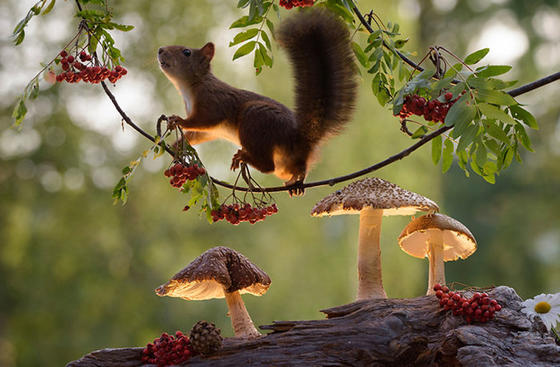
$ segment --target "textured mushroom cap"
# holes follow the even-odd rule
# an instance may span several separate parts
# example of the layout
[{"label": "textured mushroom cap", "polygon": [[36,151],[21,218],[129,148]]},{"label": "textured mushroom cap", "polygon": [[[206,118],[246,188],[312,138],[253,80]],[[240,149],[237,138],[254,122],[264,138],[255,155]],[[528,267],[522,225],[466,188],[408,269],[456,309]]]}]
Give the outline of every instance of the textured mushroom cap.
[{"label": "textured mushroom cap", "polygon": [[204,300],[214,298],[224,298],[224,292],[230,292],[248,293],[259,296],[267,292],[271,282],[267,274],[248,260],[245,256],[230,248],[219,246],[208,250],[191,262],[188,266],[172,277],[172,279],[155,290],[159,296],[179,297],[188,300]]},{"label": "textured mushroom cap", "polygon": [[476,240],[467,227],[458,221],[448,216],[437,213],[421,216],[411,221],[404,229],[398,238],[399,246],[407,253],[412,256],[423,258],[427,256],[428,248],[428,240],[435,231],[442,231],[444,254],[444,261],[453,261],[459,258],[465,259],[475,252],[477,247]]},{"label": "textured mushroom cap", "polygon": [[406,190],[394,184],[379,178],[367,178],[362,180],[356,181],[345,187],[324,198],[315,205],[311,212],[312,216],[316,216],[350,214],[358,214],[361,209],[368,207],[375,209],[383,209],[383,216],[398,215],[411,215],[419,211],[434,212],[439,211],[438,205],[431,200],[421,195]]}]

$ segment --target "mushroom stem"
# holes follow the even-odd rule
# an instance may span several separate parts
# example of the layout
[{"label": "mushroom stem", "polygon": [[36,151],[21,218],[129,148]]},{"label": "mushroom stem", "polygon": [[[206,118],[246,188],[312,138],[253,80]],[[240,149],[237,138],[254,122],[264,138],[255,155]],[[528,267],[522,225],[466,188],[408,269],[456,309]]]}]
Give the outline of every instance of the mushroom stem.
[{"label": "mushroom stem", "polygon": [[373,209],[369,207],[365,207],[360,212],[359,240],[358,247],[358,274],[359,282],[358,287],[357,300],[375,298],[387,298],[382,282],[382,272],[380,242],[380,238],[383,210]]},{"label": "mushroom stem", "polygon": [[251,339],[249,338],[255,338],[261,335],[255,327],[250,317],[238,291],[230,292],[224,291],[225,297],[228,307],[232,325],[235,337]]},{"label": "mushroom stem", "polygon": [[428,240],[428,250],[429,270],[428,289],[426,294],[429,295],[436,294],[433,288],[436,283],[445,284],[444,254],[443,243],[443,231],[438,229],[430,230],[431,234]]}]

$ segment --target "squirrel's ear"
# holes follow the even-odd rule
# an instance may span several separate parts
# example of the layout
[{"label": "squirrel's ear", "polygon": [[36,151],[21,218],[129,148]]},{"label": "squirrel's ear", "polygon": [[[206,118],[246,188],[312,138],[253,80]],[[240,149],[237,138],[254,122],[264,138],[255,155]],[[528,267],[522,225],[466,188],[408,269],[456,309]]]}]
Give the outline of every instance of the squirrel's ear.
[{"label": "squirrel's ear", "polygon": [[213,58],[214,54],[214,44],[210,42],[209,41],[201,50],[202,54],[210,61]]}]

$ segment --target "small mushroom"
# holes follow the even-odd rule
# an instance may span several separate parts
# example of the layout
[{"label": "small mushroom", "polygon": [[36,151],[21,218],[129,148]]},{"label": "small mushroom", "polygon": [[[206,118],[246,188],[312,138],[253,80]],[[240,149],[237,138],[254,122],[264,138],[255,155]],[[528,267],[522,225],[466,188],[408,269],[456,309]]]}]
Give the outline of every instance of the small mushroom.
[{"label": "small mushroom", "polygon": [[460,258],[464,259],[468,257],[476,251],[476,240],[469,230],[460,222],[448,216],[437,213],[421,216],[411,221],[403,230],[398,239],[399,246],[407,253],[412,256],[420,258],[428,257],[429,263],[429,277],[427,295],[434,294],[434,285],[438,283],[445,284],[445,277],[444,262],[449,261],[454,261]]},{"label": "small mushroom", "polygon": [[160,296],[180,297],[186,300],[205,300],[215,298],[225,298],[227,303],[235,336],[242,338],[254,338],[261,335],[255,327],[241,298],[241,294],[248,293],[258,296],[264,295],[272,282],[267,274],[249,261],[245,256],[229,248],[220,246],[208,250],[194,260],[186,267],[171,278],[171,280],[157,288],[155,292]]},{"label": "small mushroom", "polygon": [[346,187],[326,197],[316,204],[312,211],[313,216],[352,214],[360,214],[358,253],[358,279],[359,277],[357,299],[378,298],[387,298],[382,282],[380,239],[382,216],[401,215],[411,215],[419,211],[435,212],[439,210],[438,205],[433,201],[418,194],[405,190],[394,184],[379,178],[367,178],[352,183]]}]

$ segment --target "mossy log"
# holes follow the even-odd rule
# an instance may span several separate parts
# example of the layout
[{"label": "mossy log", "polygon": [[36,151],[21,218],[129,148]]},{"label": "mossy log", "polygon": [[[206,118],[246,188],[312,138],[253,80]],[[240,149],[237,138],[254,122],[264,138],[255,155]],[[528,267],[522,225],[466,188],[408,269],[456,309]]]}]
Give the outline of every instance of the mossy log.
[{"label": "mossy log", "polygon": [[[500,286],[487,293],[504,307],[491,322],[467,325],[464,319],[440,308],[435,296],[426,296],[410,299],[363,300],[346,305],[323,310],[328,318],[322,320],[300,321],[281,321],[260,328],[272,332],[247,342],[226,337],[222,350],[206,359],[198,356],[190,359],[186,365],[193,366],[425,366],[560,366],[560,348],[539,319],[531,322],[521,311],[521,300],[512,288]],[[99,349],[70,364],[66,367],[130,367],[143,366],[141,360],[142,348]]]}]

